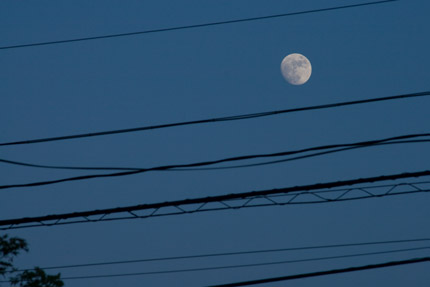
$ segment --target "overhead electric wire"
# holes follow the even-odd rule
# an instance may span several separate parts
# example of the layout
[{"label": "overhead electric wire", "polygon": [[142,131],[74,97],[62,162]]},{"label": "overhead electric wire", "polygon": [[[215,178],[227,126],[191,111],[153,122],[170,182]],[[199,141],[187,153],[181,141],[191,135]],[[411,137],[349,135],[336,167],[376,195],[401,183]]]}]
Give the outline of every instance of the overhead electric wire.
[{"label": "overhead electric wire", "polygon": [[[414,238],[416,239],[394,240],[366,242],[352,243],[348,243],[325,245],[310,246],[285,248],[269,249],[252,250],[233,252],[229,252],[211,253],[192,255],[177,256],[163,257],[149,258],[129,260],[113,261],[90,263],[66,265],[54,266],[40,267],[44,270],[61,269],[65,269],[100,266],[111,265],[130,264],[134,263],[153,262],[163,261],[182,260],[195,259],[219,257],[243,255],[284,252],[291,251],[313,250],[318,249],[331,249],[349,247],[383,245],[405,243],[413,243],[430,241],[430,238]],[[8,273],[27,271],[35,270],[30,268],[28,269],[21,269]],[[401,249],[401,251],[413,251],[408,249]],[[390,251],[393,252],[400,252],[400,250]],[[417,247],[427,249],[430,247]]]},{"label": "overhead electric wire", "polygon": [[278,261],[255,263],[247,264],[227,265],[211,267],[204,267],[181,269],[154,271],[141,272],[109,274],[92,275],[76,276],[67,276],[60,278],[63,280],[90,279],[110,278],[115,277],[122,277],[137,276],[162,274],[181,273],[188,272],[209,271],[227,269],[244,268],[276,265],[307,262],[327,260],[340,259],[374,255],[389,254],[401,252],[416,251],[421,250],[430,249],[430,245],[425,247],[422,247],[403,249],[392,250],[375,252],[359,253],[334,256],[318,257],[314,258],[291,260]]},{"label": "overhead electric wire", "polygon": [[318,152],[306,155],[277,160],[268,161],[250,164],[236,165],[226,166],[220,167],[198,168],[190,168],[172,169],[168,171],[195,171],[216,170],[220,170],[242,168],[269,165],[297,160],[315,157],[340,152],[357,149],[364,148],[379,146],[395,144],[416,143],[425,143],[430,142],[430,140],[408,140],[406,141],[399,141],[382,143],[365,146],[357,146],[335,149],[331,150],[322,152]]},{"label": "overhead electric wire", "polygon": [[[237,165],[217,167],[203,168],[174,168],[160,171],[196,171],[219,170],[240,168],[258,166],[267,165],[291,161],[308,158],[345,151],[356,149],[363,148],[387,145],[403,144],[416,143],[426,143],[430,142],[430,139],[424,139],[420,140],[400,140],[396,141],[384,142],[376,144],[360,146],[355,146],[343,148],[335,149],[327,151],[314,153],[307,155],[278,160],[262,162],[250,164]],[[71,166],[49,165],[44,165],[11,160],[4,159],[0,159],[0,163],[2,163],[14,165],[27,167],[49,169],[72,170],[122,170],[133,171],[145,169],[142,167],[124,167],[102,166],[98,167],[82,166]]]},{"label": "overhead electric wire", "polygon": [[410,98],[430,96],[430,91],[420,92],[400,95],[367,99],[361,100],[342,102],[335,103],[287,109],[270,111],[232,116],[214,118],[171,123],[122,129],[105,131],[53,137],[6,142],[0,143],[0,146],[8,146],[49,142],[75,139],[117,134],[138,132],[142,131],[176,127],[182,126],[230,121],[249,119],[254,118],[265,117],[283,114],[315,110],[334,108],[345,106],[387,101]]},{"label": "overhead electric wire", "polygon": [[180,26],[167,28],[140,31],[103,35],[97,36],[76,38],[72,39],[48,41],[44,42],[37,42],[33,43],[12,45],[4,46],[0,46],[0,50],[15,49],[29,47],[53,45],[69,43],[103,39],[123,37],[140,35],[188,29],[199,28],[229,24],[257,21],[299,15],[321,12],[360,7],[372,5],[381,4],[399,1],[397,0],[385,0],[383,1],[375,1],[363,3],[339,6],[294,12],[247,18],[238,19],[214,22]]},{"label": "overhead electric wire", "polygon": [[426,137],[430,136],[430,133],[421,133],[419,134],[411,134],[375,140],[366,141],[343,144],[334,144],[314,147],[291,151],[287,151],[267,154],[263,154],[239,156],[216,160],[185,164],[175,164],[148,168],[104,174],[98,174],[84,175],[53,180],[33,182],[32,183],[16,184],[1,185],[0,189],[19,188],[37,186],[41,186],[65,182],[87,180],[97,178],[107,178],[112,177],[125,176],[147,172],[154,171],[159,171],[182,168],[189,168],[213,165],[221,163],[246,160],[259,158],[278,157],[313,151],[324,150],[338,148],[360,146],[369,146],[397,140],[404,140],[422,137]]},{"label": "overhead electric wire", "polygon": [[[198,212],[231,209],[236,209],[248,207],[268,206],[277,204],[274,200],[269,200],[269,204],[253,205],[247,205],[251,200],[276,195],[287,194],[294,193],[292,199],[284,203],[278,203],[277,205],[291,204],[290,202],[299,196],[296,192],[302,192],[303,194],[310,195],[312,191],[364,184],[377,182],[419,177],[430,176],[430,170],[424,171],[397,174],[348,180],[282,188],[267,190],[203,197],[197,198],[129,206],[59,214],[53,214],[45,216],[30,217],[0,220],[0,230],[59,225],[82,223],[119,220],[143,218],[171,215],[186,214]],[[377,198],[388,196],[428,192],[430,189],[422,189],[416,186],[417,183],[404,183],[391,186],[388,191],[382,194],[373,194],[368,191],[364,191],[366,195],[354,198],[342,198],[355,189],[349,188],[343,192],[340,196],[335,199],[316,196],[320,201],[314,203],[327,202],[346,201],[370,198]],[[245,204],[241,206],[229,206],[225,202],[233,200],[245,200]],[[407,185],[414,189],[411,191],[402,191],[393,193],[395,187]],[[179,211],[168,213],[156,214],[161,208],[172,208]],[[128,213],[132,216],[127,217],[123,216],[115,218],[106,218],[107,215],[115,214]],[[221,203],[222,207],[212,208],[202,208],[209,203]],[[146,215],[135,215],[135,211],[151,211]],[[185,210],[180,206],[195,206],[193,211]],[[62,222],[62,220],[81,218],[81,220]],[[315,202],[300,202],[295,204],[306,204]],[[360,186],[357,190],[364,190],[364,187]],[[95,216],[102,216],[99,218],[90,218]],[[53,223],[45,223],[48,221]]]},{"label": "overhead electric wire", "polygon": [[[265,207],[292,205],[303,205],[327,203],[342,202],[405,195],[409,195],[421,193],[430,193],[430,188],[423,188],[417,189],[414,182],[409,184],[400,184],[392,185],[390,189],[386,192],[381,194],[372,194],[361,187],[344,189],[344,193],[334,199],[323,196],[334,191],[330,191],[302,192],[291,194],[288,201],[281,201],[286,195],[280,194],[268,196],[257,196],[244,199],[235,199],[243,203],[236,205],[229,205],[230,200],[222,201],[217,202],[218,206],[207,206],[210,202],[204,202],[197,206],[191,206],[194,204],[182,203],[192,210],[186,210],[177,205],[167,205],[159,207],[153,207],[153,205],[141,206],[136,207],[132,206],[119,208],[116,209],[122,209],[131,208],[131,210],[123,211],[115,211],[111,213],[118,215],[112,217],[110,213],[101,213],[106,210],[101,210],[78,212],[71,214],[57,214],[45,216],[20,219],[12,219],[0,221],[1,225],[0,230],[5,230],[38,227],[44,227],[73,224],[102,222],[135,219],[146,219],[155,217],[190,214],[214,211],[237,210],[246,208]],[[411,187],[411,190],[391,192],[393,189],[405,185]],[[359,192],[366,193],[359,196],[346,196],[353,192]],[[140,211],[151,212],[146,214],[136,214],[135,210]],[[430,182],[424,182],[424,184],[430,184]],[[314,200],[308,200],[310,196]],[[70,222],[66,220],[73,218]],[[374,187],[365,187],[369,189]],[[87,215],[90,213],[91,218]],[[94,216],[100,216],[95,218]]]},{"label": "overhead electric wire", "polygon": [[298,274],[279,277],[266,278],[262,279],[246,281],[225,284],[213,285],[207,287],[234,287],[254,285],[267,283],[284,281],[291,280],[314,277],[353,272],[367,270],[384,268],[404,265],[411,264],[430,262],[430,257],[423,257],[421,258],[416,258],[404,260],[387,262],[378,264],[368,264],[370,265],[352,267],[315,272]]}]

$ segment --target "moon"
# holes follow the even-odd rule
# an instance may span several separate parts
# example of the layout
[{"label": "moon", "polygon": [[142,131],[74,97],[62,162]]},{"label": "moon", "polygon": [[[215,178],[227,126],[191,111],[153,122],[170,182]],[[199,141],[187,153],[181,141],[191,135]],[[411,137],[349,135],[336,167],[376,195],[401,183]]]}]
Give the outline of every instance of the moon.
[{"label": "moon", "polygon": [[311,75],[312,71],[312,67],[310,61],[306,57],[298,53],[294,53],[287,56],[282,60],[281,65],[281,72],[286,81],[293,85],[302,85],[308,81]]}]

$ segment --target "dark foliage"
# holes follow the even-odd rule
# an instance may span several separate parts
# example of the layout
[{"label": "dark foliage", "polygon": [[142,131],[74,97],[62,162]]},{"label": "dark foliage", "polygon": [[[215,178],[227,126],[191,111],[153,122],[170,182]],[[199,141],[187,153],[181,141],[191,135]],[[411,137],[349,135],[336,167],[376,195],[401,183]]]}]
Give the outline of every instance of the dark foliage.
[{"label": "dark foliage", "polygon": [[15,237],[9,237],[8,235],[0,236],[0,276],[3,282],[9,282],[12,286],[27,287],[62,287],[64,284],[60,278],[60,274],[54,275],[49,275],[45,273],[45,271],[38,267],[31,270],[18,271],[18,270],[13,264],[14,258],[19,255],[23,251],[28,252],[28,243],[23,239]]}]

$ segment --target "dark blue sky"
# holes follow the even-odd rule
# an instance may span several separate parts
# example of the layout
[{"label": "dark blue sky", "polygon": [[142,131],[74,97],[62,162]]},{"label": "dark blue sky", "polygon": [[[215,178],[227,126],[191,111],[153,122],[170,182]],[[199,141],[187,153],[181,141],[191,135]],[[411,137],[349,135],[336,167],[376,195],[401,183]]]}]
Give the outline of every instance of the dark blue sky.
[{"label": "dark blue sky", "polygon": [[[260,21],[103,40],[6,50],[0,50],[0,142],[64,135],[257,112],[410,93],[429,90],[430,42],[428,35],[430,2],[423,0],[403,1],[393,3]],[[328,204],[255,208],[146,219],[16,230],[8,233],[28,239],[32,250],[17,261],[22,267],[47,266],[244,250],[429,237],[429,197],[425,194]],[[135,166],[140,167],[211,160],[238,155],[275,152],[319,145],[376,139],[406,134],[428,132],[430,98],[420,98],[248,120],[41,144],[1,147],[0,158],[46,164],[92,166]],[[187,172],[157,172],[110,179],[99,179],[31,188],[3,190],[0,196],[0,218],[7,219],[113,207],[350,179],[428,169],[428,143],[369,148],[274,165],[230,170]],[[1,1],[0,6],[0,46],[128,32],[308,10],[363,2],[357,1],[240,0],[150,1]],[[196,286],[277,276],[429,255],[424,250],[402,254],[230,270],[103,279],[65,281],[67,286]],[[293,281],[288,286],[424,286],[430,280],[427,264]],[[334,255],[330,251],[258,256],[251,258],[209,259],[196,262],[176,262],[61,271],[64,276],[134,272],[281,260]],[[22,183],[59,178],[88,173],[36,169],[0,164],[0,184]],[[303,54],[312,62],[313,74],[304,86],[291,86],[281,77],[280,64],[285,56],[294,52]],[[352,253],[364,249],[347,249],[342,253]],[[287,286],[279,283],[264,286]]]}]

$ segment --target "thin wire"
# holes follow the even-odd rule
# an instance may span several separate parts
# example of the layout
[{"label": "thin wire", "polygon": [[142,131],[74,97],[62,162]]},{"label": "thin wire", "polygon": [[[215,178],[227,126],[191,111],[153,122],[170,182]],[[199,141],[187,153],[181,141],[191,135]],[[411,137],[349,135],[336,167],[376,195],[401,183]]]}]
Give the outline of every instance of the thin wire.
[{"label": "thin wire", "polygon": [[226,162],[239,161],[260,158],[284,156],[301,153],[313,151],[330,149],[342,147],[367,146],[398,140],[403,140],[421,137],[426,137],[430,136],[430,133],[422,133],[420,134],[414,134],[404,135],[382,139],[344,144],[335,144],[302,149],[298,150],[273,153],[267,154],[249,155],[233,157],[217,160],[185,164],[167,165],[128,171],[105,174],[99,174],[85,175],[54,180],[33,182],[31,183],[19,184],[1,185],[0,189],[21,188],[25,187],[40,186],[60,183],[65,182],[85,180],[97,178],[103,178],[124,176],[142,173],[152,171],[160,171],[178,168],[188,168],[212,165]]},{"label": "thin wire", "polygon": [[156,271],[143,272],[127,273],[107,274],[97,275],[79,276],[61,277],[62,280],[90,279],[102,278],[123,277],[135,276],[150,275],[161,274],[178,273],[216,270],[242,268],[264,266],[285,264],[298,263],[317,261],[337,259],[350,258],[355,257],[388,254],[402,252],[416,251],[421,250],[430,249],[430,246],[424,246],[426,247],[421,247],[404,249],[400,249],[384,251],[374,252],[360,253],[350,254],[335,256],[331,256],[311,258],[303,259],[269,262],[255,263],[251,264],[229,265],[210,267],[168,270]]},{"label": "thin wire", "polygon": [[[387,145],[413,143],[425,143],[430,142],[430,139],[426,139],[422,140],[407,140],[387,142],[363,146],[352,146],[354,147],[341,148],[323,152],[314,153],[307,155],[272,161],[269,161],[251,164],[238,165],[218,167],[204,168],[174,168],[160,171],[196,171],[219,170],[241,168],[259,166],[280,163],[302,159],[314,157],[322,155],[335,153],[345,151],[362,148],[366,148],[370,147]],[[3,159],[0,159],[0,162],[7,164],[29,167],[36,168],[50,169],[71,170],[126,170],[131,171],[145,169],[140,167],[97,167],[69,166],[47,165],[38,164],[15,161]]]},{"label": "thin wire", "polygon": [[123,129],[98,132],[69,135],[26,140],[0,143],[0,146],[6,146],[41,143],[75,139],[117,134],[138,132],[147,130],[151,130],[191,125],[211,123],[230,121],[249,119],[254,118],[265,117],[289,113],[323,109],[335,108],[345,106],[354,105],[377,102],[394,100],[430,96],[430,90],[422,92],[377,98],[335,103],[304,107],[255,113],[232,116],[198,120],[164,124]]},{"label": "thin wire", "polygon": [[374,144],[366,146],[356,146],[336,149],[328,151],[314,153],[307,155],[299,156],[285,159],[270,161],[263,162],[251,164],[237,165],[221,167],[203,168],[186,168],[170,169],[167,171],[194,171],[217,170],[223,170],[228,169],[243,168],[259,166],[269,165],[286,162],[303,159],[315,157],[339,152],[357,149],[378,146],[389,145],[394,144],[417,143],[426,143],[430,141],[430,140],[404,140],[406,141],[385,142],[387,143]]},{"label": "thin wire", "polygon": [[308,273],[269,278],[247,281],[216,285],[212,285],[208,287],[231,287],[246,286],[266,283],[283,281],[314,277],[336,274],[352,272],[374,269],[384,268],[403,265],[421,263],[430,261],[430,257],[423,257],[421,258],[416,258],[405,260],[398,261],[394,261],[378,264],[373,264],[362,266],[353,267],[323,271]]},{"label": "thin wire", "polygon": [[[287,248],[253,250],[234,252],[213,253],[192,255],[178,256],[166,257],[150,258],[130,260],[114,261],[93,263],[79,264],[56,266],[40,267],[45,270],[58,269],[64,269],[99,266],[124,264],[148,262],[163,261],[177,260],[192,259],[227,256],[243,255],[267,253],[294,251],[304,250],[325,249],[359,246],[380,245],[403,243],[421,242],[430,241],[430,238],[416,238],[418,239],[395,240],[384,241],[368,242],[337,244],[327,245],[311,246]],[[35,270],[30,268],[28,269],[23,269],[15,271],[16,272]]]},{"label": "thin wire", "polygon": [[4,46],[0,47],[0,50],[13,49],[29,47],[52,45],[76,42],[114,38],[140,35],[145,34],[156,33],[180,30],[198,28],[221,25],[239,23],[261,20],[265,20],[269,19],[299,15],[321,12],[337,10],[349,8],[353,8],[372,5],[381,4],[399,1],[397,0],[387,0],[383,1],[376,1],[358,4],[340,6],[325,8],[304,11],[279,14],[264,16],[231,20],[207,23],[198,24],[175,27],[165,28],[150,30],[123,33],[89,37],[85,37],[72,39],[41,42]]}]

